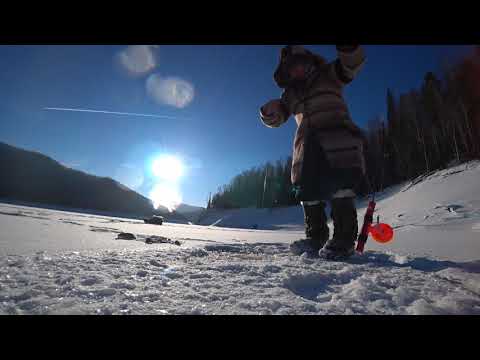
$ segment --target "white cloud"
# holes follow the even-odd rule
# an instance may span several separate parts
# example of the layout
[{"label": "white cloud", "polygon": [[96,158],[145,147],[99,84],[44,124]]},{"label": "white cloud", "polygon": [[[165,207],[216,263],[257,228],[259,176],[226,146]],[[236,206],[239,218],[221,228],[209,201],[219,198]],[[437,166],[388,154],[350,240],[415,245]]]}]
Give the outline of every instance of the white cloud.
[{"label": "white cloud", "polygon": [[179,78],[171,77],[162,78],[159,74],[152,74],[147,78],[146,85],[147,92],[157,103],[173,106],[179,108],[183,108],[190,104],[194,97],[194,86],[188,82]]},{"label": "white cloud", "polygon": [[139,76],[147,73],[153,70],[157,65],[157,58],[154,49],[158,47],[157,45],[131,45],[126,48],[117,54],[117,58],[119,62],[128,73],[133,76]]}]

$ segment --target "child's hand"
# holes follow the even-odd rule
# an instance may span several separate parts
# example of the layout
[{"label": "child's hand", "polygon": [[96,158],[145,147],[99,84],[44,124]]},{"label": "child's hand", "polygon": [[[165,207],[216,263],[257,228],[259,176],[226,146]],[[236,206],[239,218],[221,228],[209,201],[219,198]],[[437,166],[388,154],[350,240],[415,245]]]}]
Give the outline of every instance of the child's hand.
[{"label": "child's hand", "polygon": [[260,112],[261,118],[264,124],[269,127],[277,127],[281,125],[285,120],[283,108],[280,99],[275,99],[277,100],[272,100],[267,103],[261,107]]},{"label": "child's hand", "polygon": [[269,102],[261,107],[261,112],[262,116],[266,117],[270,117],[273,116],[277,109],[276,103],[275,100],[273,100]]}]

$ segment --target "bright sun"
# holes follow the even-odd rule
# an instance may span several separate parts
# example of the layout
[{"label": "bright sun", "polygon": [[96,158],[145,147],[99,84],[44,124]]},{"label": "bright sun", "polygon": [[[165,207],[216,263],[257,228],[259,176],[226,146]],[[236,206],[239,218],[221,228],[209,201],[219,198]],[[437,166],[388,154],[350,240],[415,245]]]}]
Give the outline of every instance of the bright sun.
[{"label": "bright sun", "polygon": [[177,181],[184,173],[184,167],[181,161],[177,157],[169,155],[165,155],[158,158],[153,161],[152,167],[152,171],[155,176],[168,181]]},{"label": "bright sun", "polygon": [[155,208],[162,206],[166,207],[169,211],[173,211],[177,206],[181,204],[182,198],[178,188],[177,182],[184,174],[184,165],[180,159],[171,155],[162,155],[154,160],[152,164],[152,171],[153,175],[163,181],[161,183],[157,183],[150,192],[150,198],[153,202]]}]

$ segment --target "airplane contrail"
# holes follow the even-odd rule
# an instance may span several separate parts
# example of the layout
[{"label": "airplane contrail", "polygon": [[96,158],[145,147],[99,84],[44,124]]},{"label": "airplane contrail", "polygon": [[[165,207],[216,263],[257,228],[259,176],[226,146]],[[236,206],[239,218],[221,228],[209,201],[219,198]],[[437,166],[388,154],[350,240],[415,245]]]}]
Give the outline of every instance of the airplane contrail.
[{"label": "airplane contrail", "polygon": [[118,115],[134,116],[149,117],[159,118],[172,119],[179,119],[178,117],[163,115],[148,114],[134,113],[124,112],[120,112],[101,110],[86,109],[70,108],[49,107],[45,107],[44,110],[64,111],[81,112],[96,113],[100,113]]}]

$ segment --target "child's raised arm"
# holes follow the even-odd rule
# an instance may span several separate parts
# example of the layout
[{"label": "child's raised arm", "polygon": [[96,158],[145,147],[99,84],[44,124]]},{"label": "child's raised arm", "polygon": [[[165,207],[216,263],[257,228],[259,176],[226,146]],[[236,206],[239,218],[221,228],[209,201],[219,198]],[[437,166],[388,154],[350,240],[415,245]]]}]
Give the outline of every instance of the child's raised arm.
[{"label": "child's raised arm", "polygon": [[338,59],[334,63],[334,72],[337,79],[339,81],[344,85],[349,84],[356,76],[361,69],[365,62],[366,58],[362,47],[358,45],[336,45]]}]

